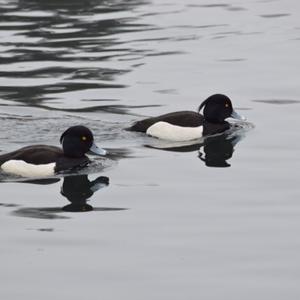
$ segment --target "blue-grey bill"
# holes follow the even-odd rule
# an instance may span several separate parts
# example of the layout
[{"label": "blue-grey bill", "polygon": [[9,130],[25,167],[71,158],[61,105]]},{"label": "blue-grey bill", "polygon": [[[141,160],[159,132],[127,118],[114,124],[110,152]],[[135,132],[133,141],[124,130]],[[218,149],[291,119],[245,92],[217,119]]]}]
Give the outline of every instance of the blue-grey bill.
[{"label": "blue-grey bill", "polygon": [[235,111],[233,109],[233,111],[230,117],[234,119],[245,121],[247,119],[245,117],[239,114]]},{"label": "blue-grey bill", "polygon": [[102,188],[106,187],[108,185],[102,182],[98,182],[98,183],[93,184],[90,188],[91,191],[95,193],[97,191]]},{"label": "blue-grey bill", "polygon": [[108,153],[107,152],[105,149],[100,148],[94,143],[93,143],[90,149],[90,153],[91,151],[92,153],[97,155],[104,156]]}]

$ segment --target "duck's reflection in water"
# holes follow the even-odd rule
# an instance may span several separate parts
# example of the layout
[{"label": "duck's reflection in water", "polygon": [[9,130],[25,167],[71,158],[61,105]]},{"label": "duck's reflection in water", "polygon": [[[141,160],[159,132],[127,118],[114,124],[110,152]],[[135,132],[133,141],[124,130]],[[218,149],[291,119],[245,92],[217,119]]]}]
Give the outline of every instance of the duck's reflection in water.
[{"label": "duck's reflection in water", "polygon": [[[126,210],[126,208],[108,207],[94,207],[86,202],[97,192],[97,191],[109,185],[109,177],[101,176],[93,180],[89,180],[88,175],[71,175],[63,178],[63,182],[60,193],[69,200],[70,204],[60,207],[30,207],[20,208],[12,212],[12,215],[24,217],[44,219],[63,219],[70,218],[68,215],[59,214],[63,212],[85,212],[94,210],[95,211],[115,211]],[[57,178],[54,178],[52,179],[31,180],[25,182],[27,183],[43,185],[55,183],[61,179]]]},{"label": "duck's reflection in water", "polygon": [[190,152],[197,151],[199,159],[204,162],[207,167],[228,167],[232,166],[227,162],[233,155],[234,149],[237,144],[244,136],[243,134],[223,134],[207,137],[201,141],[202,142],[197,141],[192,144],[177,144],[166,142],[167,143],[162,142],[158,145],[146,145],[146,147],[162,150],[176,152]]},{"label": "duck's reflection in water", "polygon": [[61,194],[68,199],[72,203],[67,205],[62,208],[64,211],[77,212],[86,211],[90,211],[94,208],[89,204],[87,204],[87,200],[92,197],[93,194],[100,189],[105,187],[109,185],[109,177],[101,176],[92,181],[89,180],[87,175],[80,175],[78,176],[69,176],[64,178],[63,184],[61,188]]},{"label": "duck's reflection in water", "polygon": [[199,149],[198,153],[198,157],[204,162],[206,166],[211,167],[228,167],[232,166],[226,161],[232,157],[236,144],[241,140],[242,136],[232,136],[230,137],[223,135],[216,137],[210,137],[206,139],[204,145]]}]

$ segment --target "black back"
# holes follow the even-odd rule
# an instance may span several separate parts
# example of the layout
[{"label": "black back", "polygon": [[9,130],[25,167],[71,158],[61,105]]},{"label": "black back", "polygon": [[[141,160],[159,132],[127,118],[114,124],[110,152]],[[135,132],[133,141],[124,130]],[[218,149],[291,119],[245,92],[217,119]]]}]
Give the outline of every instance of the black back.
[{"label": "black back", "polygon": [[28,163],[37,165],[53,163],[56,163],[55,172],[66,170],[74,169],[74,168],[86,166],[89,162],[88,157],[84,156],[79,158],[75,158],[69,157],[64,155],[63,151],[59,148],[54,146],[42,145],[34,145],[32,146],[28,146],[12,152],[0,156],[0,165],[9,160],[22,160]]},{"label": "black back", "polygon": [[132,126],[127,130],[141,132],[146,132],[149,127],[156,123],[160,121],[166,122],[171,124],[183,127],[197,127],[203,125],[204,119],[204,117],[198,113],[193,111],[177,111],[179,112],[175,112],[162,115],[157,117],[153,117],[138,121]]},{"label": "black back", "polygon": [[42,145],[33,145],[35,146],[30,146],[24,147],[20,149],[0,156],[0,165],[9,160],[22,160],[28,163],[33,164],[46,164],[54,162],[60,157],[64,156],[62,149],[59,148],[54,146]]}]

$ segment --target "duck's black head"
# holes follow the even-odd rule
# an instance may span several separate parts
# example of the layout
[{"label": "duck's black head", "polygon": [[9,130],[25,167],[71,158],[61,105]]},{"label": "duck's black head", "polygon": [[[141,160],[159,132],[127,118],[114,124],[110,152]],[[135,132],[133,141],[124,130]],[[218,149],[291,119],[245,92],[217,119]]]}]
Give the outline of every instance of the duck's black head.
[{"label": "duck's black head", "polygon": [[203,115],[206,121],[213,123],[223,123],[225,119],[230,117],[238,119],[242,119],[242,117],[237,114],[233,109],[232,104],[230,98],[225,95],[221,94],[214,94],[206,99],[199,107],[199,113],[204,106],[203,113]]},{"label": "duck's black head", "polygon": [[103,149],[97,147],[94,142],[94,138],[92,132],[88,128],[84,126],[79,125],[77,126],[73,126],[69,128],[61,135],[60,139],[63,149],[65,155],[69,157],[75,158],[79,158],[84,156],[84,154],[90,151],[96,154],[101,155],[105,155],[106,151]]}]

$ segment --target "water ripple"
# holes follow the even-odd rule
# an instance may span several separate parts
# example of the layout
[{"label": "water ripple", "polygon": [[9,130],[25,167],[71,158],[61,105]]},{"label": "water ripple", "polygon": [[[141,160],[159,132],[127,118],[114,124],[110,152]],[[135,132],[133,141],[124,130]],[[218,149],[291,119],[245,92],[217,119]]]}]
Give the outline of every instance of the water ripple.
[{"label": "water ripple", "polygon": [[99,0],[81,1],[52,1],[48,4],[42,1],[30,0],[0,4],[1,19],[0,24],[0,62],[1,70],[0,75],[1,99],[36,105],[46,100],[53,100],[58,99],[67,103],[69,99],[64,97],[67,92],[78,91],[124,88],[126,84],[116,83],[118,77],[131,71],[134,67],[130,62],[133,57],[136,61],[147,55],[157,55],[148,49],[136,50],[120,39],[121,35],[129,33],[136,33],[154,29],[153,27],[140,22],[137,7],[145,5],[148,1],[118,1],[111,3]]}]

